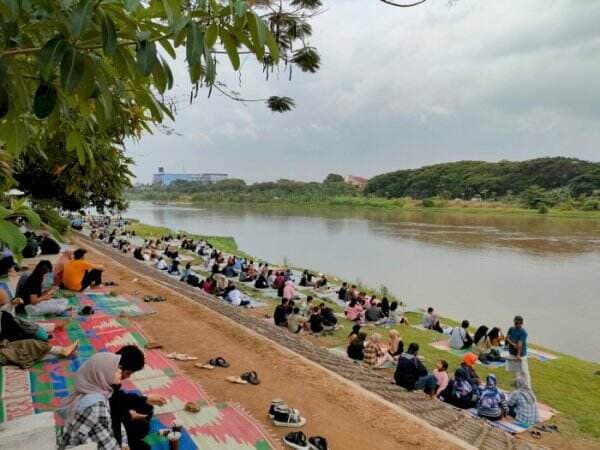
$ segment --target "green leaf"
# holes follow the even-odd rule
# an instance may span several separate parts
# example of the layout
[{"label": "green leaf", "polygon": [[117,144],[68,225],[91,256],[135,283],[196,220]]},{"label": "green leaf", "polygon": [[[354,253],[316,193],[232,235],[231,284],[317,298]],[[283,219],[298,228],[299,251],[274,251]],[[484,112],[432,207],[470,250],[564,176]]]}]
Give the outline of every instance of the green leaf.
[{"label": "green leaf", "polygon": [[168,64],[165,60],[161,58],[162,63],[167,81],[167,89],[172,89],[174,84],[174,79],[173,74]]},{"label": "green leaf", "polygon": [[242,0],[236,0],[234,3],[234,11],[236,16],[239,17],[243,17],[245,14],[248,8],[246,1]]},{"label": "green leaf", "polygon": [[57,89],[51,84],[42,83],[38,87],[35,94],[33,107],[34,113],[39,119],[43,119],[49,116],[53,111],[57,101]]},{"label": "green leaf", "polygon": [[169,40],[165,38],[158,41],[159,43],[163,48],[171,57],[171,58],[176,59],[176,53],[174,49]]},{"label": "green leaf", "polygon": [[83,147],[77,147],[76,152],[77,150],[77,153],[78,161],[81,166],[85,165],[86,159],[86,148],[85,146]]},{"label": "green leaf", "polygon": [[1,119],[7,115],[9,111],[10,107],[10,102],[7,90],[6,89],[1,83],[0,85],[0,119]]},{"label": "green leaf", "polygon": [[5,142],[5,148],[10,154],[15,156],[19,155],[26,145],[28,140],[27,127],[20,121],[14,121],[5,131],[3,138]]},{"label": "green leaf", "polygon": [[55,37],[47,42],[40,51],[38,60],[40,68],[40,73],[42,80],[48,82],[52,79],[55,66],[61,62],[67,48],[67,44],[62,37]]},{"label": "green leaf", "polygon": [[77,93],[81,100],[85,100],[91,97],[95,90],[95,78],[96,64],[93,58],[85,54],[84,59],[84,71],[82,79],[78,88]]},{"label": "green leaf", "polygon": [[94,11],[95,4],[95,0],[82,0],[74,9],[71,16],[71,27],[70,25],[71,36],[75,39],[79,39],[89,26],[91,22]]},{"label": "green leaf", "polygon": [[215,44],[218,34],[218,29],[217,25],[213,22],[208,28],[205,35],[204,44],[206,47],[213,48]]},{"label": "green leaf", "polygon": [[248,28],[254,45],[255,53],[258,59],[261,60],[264,58],[264,48],[266,41],[266,37],[264,34],[264,30],[260,23],[261,19],[256,16],[252,11],[248,11],[247,16],[248,24]]},{"label": "green leaf", "polygon": [[150,93],[144,89],[137,90],[139,100],[142,105],[147,107],[150,111],[153,119],[158,122],[162,121],[162,113],[160,108],[151,93]]},{"label": "green leaf", "polygon": [[127,11],[131,13],[135,11],[139,5],[140,4],[140,0],[125,0],[125,4]]},{"label": "green leaf", "polygon": [[169,24],[172,28],[176,23],[180,16],[181,5],[179,0],[162,0],[162,5]]},{"label": "green leaf", "polygon": [[212,55],[210,54],[210,50],[206,48],[205,50],[206,70],[205,78],[207,83],[210,85],[214,84],[216,77],[216,67],[215,62]]},{"label": "green leaf", "polygon": [[138,70],[141,74],[145,76],[149,76],[152,72],[153,68],[157,61],[156,46],[155,42],[149,41],[140,41],[137,46],[136,53],[136,65]]},{"label": "green leaf", "polygon": [[84,69],[84,60],[82,54],[71,47],[66,49],[66,50],[62,59],[61,66],[61,82],[64,89],[69,92],[75,91],[79,85],[83,77]]},{"label": "green leaf", "polygon": [[193,84],[199,81],[201,76],[202,76],[202,68],[201,64],[197,63],[199,64],[190,64],[188,68],[190,76],[190,80]]},{"label": "green leaf", "polygon": [[103,14],[101,18],[101,22],[102,42],[103,50],[105,55],[113,55],[117,47],[117,36],[116,27],[111,17],[107,14]]},{"label": "green leaf", "polygon": [[280,57],[280,50],[278,45],[274,36],[271,32],[262,21],[261,22],[265,28],[266,44],[269,50],[271,58],[273,59],[273,62],[277,63]]},{"label": "green leaf", "polygon": [[201,55],[202,55],[204,46],[203,41],[203,34],[198,27],[194,22],[190,22],[187,27],[186,54],[187,60],[189,64],[199,64],[201,61]]},{"label": "green leaf", "polygon": [[21,255],[22,250],[24,249],[27,243],[27,240],[23,234],[16,225],[6,220],[0,220],[0,242],[1,242],[8,246],[14,255]]},{"label": "green leaf", "polygon": [[162,65],[159,61],[154,67],[152,73],[153,77],[154,85],[160,94],[162,94],[165,92],[167,83],[166,75]]},{"label": "green leaf", "polygon": [[240,65],[240,58],[237,49],[236,45],[235,40],[230,33],[226,29],[222,28],[220,31],[220,36],[224,46],[227,52],[232,65],[235,71],[239,70]]},{"label": "green leaf", "polygon": [[75,151],[77,155],[80,166],[85,164],[85,159],[86,147],[83,136],[79,131],[73,130],[67,135],[66,144],[67,150],[71,152]]}]

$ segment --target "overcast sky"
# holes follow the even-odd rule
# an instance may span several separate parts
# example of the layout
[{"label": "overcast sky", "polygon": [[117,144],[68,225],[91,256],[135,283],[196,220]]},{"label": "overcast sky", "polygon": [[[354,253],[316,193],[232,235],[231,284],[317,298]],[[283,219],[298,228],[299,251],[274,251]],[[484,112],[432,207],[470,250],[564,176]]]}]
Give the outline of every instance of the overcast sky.
[{"label": "overcast sky", "polygon": [[[320,49],[323,68],[316,74],[303,74],[297,69],[290,83],[286,73],[274,74],[268,82],[252,58],[243,59],[241,82],[225,59],[220,65],[220,78],[247,97],[290,96],[296,100],[297,109],[285,114],[273,113],[259,103],[240,104],[215,94],[208,100],[201,90],[194,105],[181,108],[173,127],[182,136],[154,133],[127,148],[136,161],[134,170],[139,182],[149,182],[158,165],[175,172],[222,172],[251,181],[280,179],[321,180],[330,172],[370,176],[387,171],[461,159],[496,160],[562,155],[600,161],[600,0],[510,0],[498,1],[460,0],[450,6],[446,0],[430,0],[419,8],[405,9],[389,7],[376,0],[325,0],[326,11],[312,22],[315,31],[311,43]],[[190,92],[184,59],[171,63],[177,80],[175,95],[184,97]]]}]

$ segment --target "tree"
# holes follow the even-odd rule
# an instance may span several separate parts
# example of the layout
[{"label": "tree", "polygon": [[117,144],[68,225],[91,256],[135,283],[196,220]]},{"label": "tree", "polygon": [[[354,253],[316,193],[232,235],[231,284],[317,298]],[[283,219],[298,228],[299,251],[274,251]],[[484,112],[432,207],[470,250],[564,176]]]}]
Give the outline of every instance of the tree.
[{"label": "tree", "polygon": [[338,174],[331,173],[329,174],[328,174],[324,181],[324,183],[340,183],[344,182],[344,178],[343,176]]}]

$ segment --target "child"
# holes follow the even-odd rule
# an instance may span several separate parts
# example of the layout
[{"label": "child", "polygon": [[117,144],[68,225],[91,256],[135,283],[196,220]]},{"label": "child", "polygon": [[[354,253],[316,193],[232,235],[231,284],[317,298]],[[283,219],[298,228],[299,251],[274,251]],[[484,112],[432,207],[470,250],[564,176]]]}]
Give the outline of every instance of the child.
[{"label": "child", "polygon": [[436,367],[431,374],[419,378],[415,386],[418,389],[423,389],[425,393],[429,395],[432,399],[436,398],[439,394],[447,388],[449,380],[448,373],[447,374],[448,364],[446,360],[438,360],[436,363]]}]

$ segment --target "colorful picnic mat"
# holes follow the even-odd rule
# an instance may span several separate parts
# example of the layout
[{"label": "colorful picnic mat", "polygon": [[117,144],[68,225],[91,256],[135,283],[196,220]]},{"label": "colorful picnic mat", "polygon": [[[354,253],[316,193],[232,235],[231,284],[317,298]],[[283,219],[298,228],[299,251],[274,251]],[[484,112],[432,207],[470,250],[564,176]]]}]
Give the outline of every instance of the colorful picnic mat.
[{"label": "colorful picnic mat", "polygon": [[[124,311],[131,312],[141,305],[128,296],[111,297],[101,293],[85,293],[69,297],[74,301],[94,307],[98,312],[91,316],[77,316],[66,319],[54,318],[49,321],[59,325],[53,334],[52,344],[61,345],[78,340],[80,344],[78,352],[69,359],[52,358],[36,363],[29,371],[10,366],[0,366],[0,423],[36,413],[55,410],[73,389],[73,375],[85,361],[97,352],[117,350],[124,345],[133,344],[144,347],[146,340],[141,331],[136,325],[119,316]],[[180,450],[212,449],[217,450],[236,449],[265,450],[277,447],[268,433],[237,405],[227,403],[215,404],[204,390],[189,378],[179,372],[176,365],[157,350],[145,350],[146,364],[144,369],[123,382],[123,390],[151,393],[167,397],[166,405],[155,408],[155,415],[151,422],[152,432],[147,439],[153,450],[169,449],[168,442],[156,432],[169,426],[176,420],[184,427],[179,447]],[[192,402],[201,407],[200,413],[189,413],[184,410],[186,402]],[[124,305],[125,300],[134,305]],[[61,421],[57,415],[57,425]]]}]

